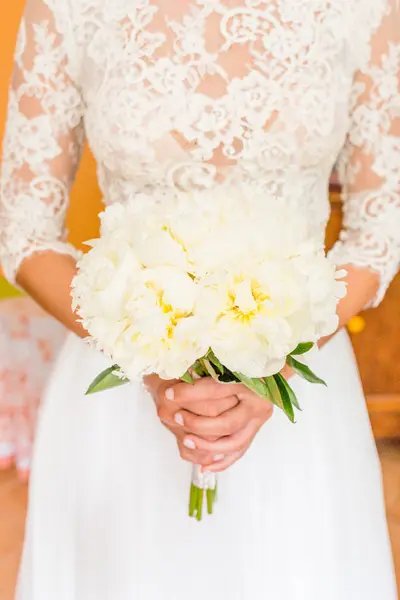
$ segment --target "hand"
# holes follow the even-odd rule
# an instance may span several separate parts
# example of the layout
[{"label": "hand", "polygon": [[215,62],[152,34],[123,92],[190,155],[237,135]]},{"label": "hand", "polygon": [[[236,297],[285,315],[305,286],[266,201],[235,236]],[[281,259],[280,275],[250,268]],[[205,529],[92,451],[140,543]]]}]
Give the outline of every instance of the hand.
[{"label": "hand", "polygon": [[[182,425],[182,417],[178,417],[184,411],[194,417],[205,417],[210,419],[216,417],[237,406],[239,401],[237,397],[225,393],[225,385],[221,391],[222,398],[211,398],[208,389],[215,388],[215,381],[207,377],[199,389],[197,381],[195,386],[179,382],[179,380],[165,381],[154,375],[145,377],[144,382],[147,388],[152,395],[155,402],[160,420],[176,437],[181,457],[194,464],[208,464],[214,461],[214,456],[206,452],[193,450],[184,445],[187,430]],[[166,390],[174,390],[167,395],[174,395],[173,401],[166,398]],[[212,436],[206,439],[213,440],[218,439]],[[178,385],[177,394],[175,391]]]},{"label": "hand", "polygon": [[[258,396],[241,384],[221,384],[210,378],[204,378],[191,385],[183,383],[163,384],[157,391],[159,416],[163,423],[176,435],[182,458],[196,464],[200,464],[208,471],[222,471],[241,458],[249,447],[256,433],[272,414],[273,408],[272,404]],[[168,400],[165,396],[173,399]]]},{"label": "hand", "polygon": [[[215,472],[223,471],[233,464],[243,456],[250,446],[256,434],[265,422],[273,415],[273,404],[260,397],[242,384],[225,384],[219,383],[210,378],[197,380],[194,386],[187,388],[187,384],[179,383],[173,386],[174,402],[183,407],[178,413],[178,419],[184,432],[183,445],[190,453],[185,452],[186,459],[202,465],[204,470]],[[238,399],[235,405],[218,415],[206,416],[200,416],[194,413],[192,404],[204,398],[206,403],[211,405],[215,402],[221,401],[222,397]],[[203,457],[201,461],[193,460],[194,455]]]}]

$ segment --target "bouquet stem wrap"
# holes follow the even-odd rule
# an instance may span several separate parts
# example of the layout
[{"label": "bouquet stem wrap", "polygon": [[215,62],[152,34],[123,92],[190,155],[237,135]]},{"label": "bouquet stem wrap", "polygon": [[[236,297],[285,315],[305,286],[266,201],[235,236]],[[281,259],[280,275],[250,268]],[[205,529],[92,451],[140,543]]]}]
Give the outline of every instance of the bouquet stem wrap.
[{"label": "bouquet stem wrap", "polygon": [[213,507],[216,500],[217,486],[217,475],[209,472],[202,472],[202,467],[199,465],[193,465],[192,472],[192,477],[190,490],[189,509],[189,517],[195,517],[198,521],[202,520],[204,500],[206,497],[207,509],[208,514],[213,514]]}]

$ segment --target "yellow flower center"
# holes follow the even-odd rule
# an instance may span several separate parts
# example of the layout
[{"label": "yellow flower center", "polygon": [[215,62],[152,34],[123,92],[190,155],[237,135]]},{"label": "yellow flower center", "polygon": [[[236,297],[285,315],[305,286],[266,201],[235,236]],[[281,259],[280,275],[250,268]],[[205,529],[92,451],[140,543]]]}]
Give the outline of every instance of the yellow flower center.
[{"label": "yellow flower center", "polygon": [[270,297],[265,292],[257,280],[244,280],[236,280],[228,295],[229,301],[228,306],[224,314],[230,316],[244,324],[249,324],[252,319],[262,310],[266,302],[270,301]]},{"label": "yellow flower center", "polygon": [[175,328],[181,319],[182,319],[190,315],[188,312],[179,310],[173,308],[172,305],[165,301],[164,296],[165,293],[164,290],[156,290],[154,285],[151,286],[155,293],[157,298],[157,304],[161,309],[164,314],[168,315],[169,319],[169,322],[166,328],[166,339],[172,339],[173,337]]}]

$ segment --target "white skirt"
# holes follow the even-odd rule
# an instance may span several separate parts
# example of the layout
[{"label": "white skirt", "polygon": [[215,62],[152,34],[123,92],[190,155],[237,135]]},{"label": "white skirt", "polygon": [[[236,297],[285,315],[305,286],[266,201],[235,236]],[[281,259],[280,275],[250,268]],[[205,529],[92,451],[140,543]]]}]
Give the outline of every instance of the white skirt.
[{"label": "white skirt", "polygon": [[312,368],[327,381],[327,388],[292,379],[303,410],[294,426],[278,410],[260,432],[249,452],[238,464],[220,476],[218,500],[214,514],[200,523],[186,516],[191,467],[179,457],[173,436],[158,422],[152,400],[140,385],[131,385],[90,397],[83,396],[88,384],[107,365],[105,359],[72,335],[68,338],[52,377],[40,419],[32,474],[26,538],[17,596],[21,600],[397,600],[384,507],[380,468],[352,350],[346,334],[342,331],[314,357]]}]

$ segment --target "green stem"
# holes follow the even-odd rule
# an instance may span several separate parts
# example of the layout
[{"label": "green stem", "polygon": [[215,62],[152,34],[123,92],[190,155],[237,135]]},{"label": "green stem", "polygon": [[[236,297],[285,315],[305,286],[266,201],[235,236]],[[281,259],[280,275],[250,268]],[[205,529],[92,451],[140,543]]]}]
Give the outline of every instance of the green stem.
[{"label": "green stem", "polygon": [[203,504],[204,490],[198,488],[198,493],[197,512],[196,517],[198,521],[202,521]]},{"label": "green stem", "polygon": [[209,489],[206,491],[207,501],[207,510],[209,515],[213,514],[213,505],[215,498],[215,490],[211,489]]},{"label": "green stem", "polygon": [[189,511],[189,515],[190,517],[194,517],[196,512],[198,496],[198,489],[192,482],[190,490]]}]

